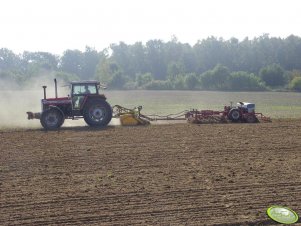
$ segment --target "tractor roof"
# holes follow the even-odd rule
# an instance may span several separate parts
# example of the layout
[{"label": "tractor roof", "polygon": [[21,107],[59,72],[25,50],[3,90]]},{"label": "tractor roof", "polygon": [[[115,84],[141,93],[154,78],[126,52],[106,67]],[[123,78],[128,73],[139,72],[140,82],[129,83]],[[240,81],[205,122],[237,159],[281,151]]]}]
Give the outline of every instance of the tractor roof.
[{"label": "tractor roof", "polygon": [[73,81],[69,83],[73,85],[90,84],[93,84],[100,85],[100,82],[95,80],[89,80],[85,81]]}]

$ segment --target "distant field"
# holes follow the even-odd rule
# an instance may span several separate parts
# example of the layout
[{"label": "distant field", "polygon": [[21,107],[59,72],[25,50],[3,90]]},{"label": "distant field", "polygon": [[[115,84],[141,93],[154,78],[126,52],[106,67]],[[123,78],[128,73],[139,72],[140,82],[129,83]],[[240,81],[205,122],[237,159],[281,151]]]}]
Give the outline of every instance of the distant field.
[{"label": "distant field", "polygon": [[[131,108],[141,105],[143,108],[142,113],[147,114],[158,114],[163,115],[181,112],[184,110],[197,109],[202,110],[207,109],[222,110],[224,105],[229,105],[231,100],[235,104],[239,101],[244,101],[256,103],[256,111],[264,114],[273,118],[301,118],[301,93],[267,92],[219,92],[197,91],[115,91],[105,90],[104,93],[107,97],[109,102],[112,106],[118,104],[126,107]],[[43,96],[43,89],[35,91],[0,91],[1,96],[0,101],[1,106],[0,115],[1,120],[0,124],[0,128],[15,127],[40,127],[39,120],[34,120],[28,121],[26,111],[40,112],[41,108],[40,100]],[[81,125],[85,125],[82,119],[76,122],[68,120],[64,123],[64,126]],[[47,97],[53,97],[54,93],[53,88],[47,88]],[[59,88],[59,97],[68,94]]]},{"label": "distant field", "polygon": [[147,113],[151,114],[155,113],[162,114],[176,113],[183,110],[198,109],[205,109],[222,110],[224,105],[228,105],[231,101],[235,104],[240,101],[252,102],[256,104],[256,111],[261,112],[273,118],[297,118],[301,117],[301,93],[268,92],[220,92],[198,91],[105,91],[109,102],[113,105],[118,104],[130,107],[133,107],[141,105],[143,106],[143,113]]}]

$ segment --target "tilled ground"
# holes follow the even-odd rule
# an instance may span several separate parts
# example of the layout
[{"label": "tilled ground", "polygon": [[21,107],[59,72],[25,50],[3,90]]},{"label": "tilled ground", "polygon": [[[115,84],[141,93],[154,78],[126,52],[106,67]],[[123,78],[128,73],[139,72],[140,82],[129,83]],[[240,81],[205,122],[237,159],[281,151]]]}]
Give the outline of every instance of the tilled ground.
[{"label": "tilled ground", "polygon": [[30,130],[0,130],[0,225],[43,225],[52,224],[75,225],[204,225],[271,225],[276,224],[266,216],[266,209],[272,205],[283,205],[291,208],[301,215],[301,120],[279,120],[271,123],[251,124],[222,124],[202,125],[186,124],[156,125],[145,127],[125,127],[113,126],[100,130],[83,127],[64,128],[56,132],[46,132],[40,129]]}]

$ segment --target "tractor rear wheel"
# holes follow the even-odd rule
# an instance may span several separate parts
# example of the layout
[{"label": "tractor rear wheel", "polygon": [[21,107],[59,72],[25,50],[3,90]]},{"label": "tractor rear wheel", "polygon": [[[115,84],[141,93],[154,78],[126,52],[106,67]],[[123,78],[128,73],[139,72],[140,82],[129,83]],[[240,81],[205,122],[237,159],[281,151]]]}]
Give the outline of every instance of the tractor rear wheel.
[{"label": "tractor rear wheel", "polygon": [[112,117],[112,111],[111,107],[105,100],[99,99],[97,100],[93,100],[88,102],[84,108],[83,113],[84,119],[86,123],[90,126],[98,126],[100,127],[105,126],[111,121]]},{"label": "tractor rear wheel", "polygon": [[41,124],[45,129],[50,130],[54,130],[60,128],[64,121],[64,116],[62,112],[59,109],[53,108],[46,110],[43,112],[42,112],[40,120]]},{"label": "tractor rear wheel", "polygon": [[233,108],[233,110],[232,108],[228,114],[228,118],[233,122],[237,122],[241,120],[241,114],[240,112],[237,108]]}]

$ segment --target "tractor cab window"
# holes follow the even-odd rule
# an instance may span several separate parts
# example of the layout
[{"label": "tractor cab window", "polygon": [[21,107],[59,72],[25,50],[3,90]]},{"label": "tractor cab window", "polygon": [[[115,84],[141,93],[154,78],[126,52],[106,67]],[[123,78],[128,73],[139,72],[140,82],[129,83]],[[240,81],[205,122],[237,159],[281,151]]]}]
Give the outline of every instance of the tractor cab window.
[{"label": "tractor cab window", "polygon": [[74,85],[73,88],[72,95],[76,95],[91,94],[97,94],[96,85],[92,84],[91,85],[89,84],[81,84],[79,85]]}]

